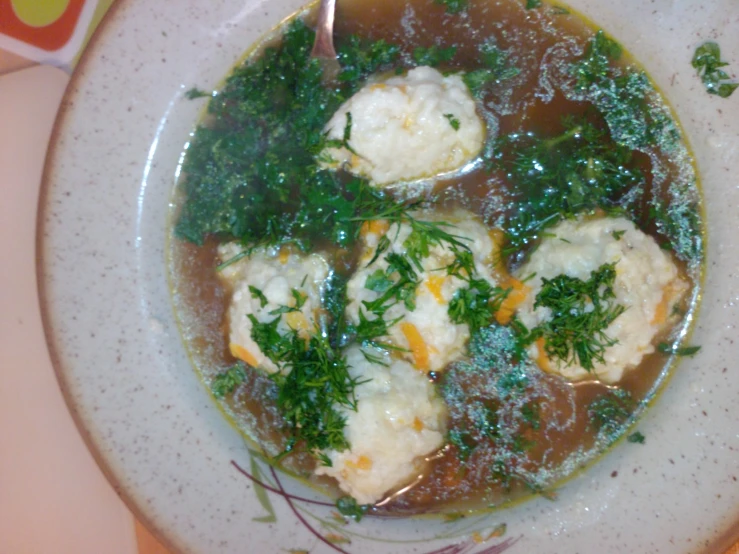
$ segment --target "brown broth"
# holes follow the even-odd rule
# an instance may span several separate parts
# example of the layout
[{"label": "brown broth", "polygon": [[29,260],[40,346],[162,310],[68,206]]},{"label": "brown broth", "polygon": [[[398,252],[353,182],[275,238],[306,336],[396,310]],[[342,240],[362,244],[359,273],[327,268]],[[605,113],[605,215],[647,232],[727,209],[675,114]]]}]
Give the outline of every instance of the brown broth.
[{"label": "brown broth", "polygon": [[[458,49],[452,68],[474,66],[479,41],[495,36],[498,46],[511,53],[511,63],[522,70],[512,87],[503,87],[487,96],[485,102],[498,119],[498,134],[531,131],[547,135],[562,132],[561,115],[583,113],[589,105],[566,99],[561,93],[549,94],[540,69],[544,67],[553,74],[580,55],[594,30],[577,16],[555,14],[550,7],[527,11],[516,0],[472,0],[466,13],[456,16],[445,15],[444,9],[428,0],[346,0],[338,4],[336,35],[356,34],[399,44],[407,55],[415,46],[456,45]],[[225,324],[229,295],[215,273],[217,240],[209,239],[202,248],[179,240],[171,240],[171,268],[175,301],[188,349],[206,384],[219,371],[235,362],[228,351]],[[546,466],[548,472],[541,487],[550,486],[593,460],[603,450],[588,422],[586,405],[609,388],[595,381],[569,385],[561,377],[543,374],[537,390],[531,392],[540,407],[542,428],[526,437],[535,443],[522,463]],[[388,497],[376,511],[396,515],[443,511],[448,512],[502,504],[530,492],[530,485],[516,480],[508,487],[490,481],[489,469],[494,449],[477,448],[463,464],[454,447],[449,445],[429,458],[426,471],[416,483],[402,494]],[[223,407],[238,429],[261,445],[270,456],[279,453],[285,444],[282,420],[274,405],[275,389],[270,379],[255,370],[249,370],[247,380],[232,397],[224,401]],[[476,213],[492,226],[507,210],[505,195],[508,185],[503,174],[479,170],[436,186],[442,207],[461,206]],[[646,174],[649,194],[664,194],[668,183],[695,176],[687,155],[671,157],[657,150],[638,154],[635,164]],[[646,357],[637,371],[629,371],[618,385],[631,393],[636,401],[649,400],[665,377],[672,359],[656,352]],[[284,459],[286,468],[326,487],[332,495],[339,491],[330,480],[311,477],[314,460],[308,455],[295,455]],[[677,325],[687,329],[698,294],[699,268],[682,266],[681,272],[694,286],[681,309],[687,315]],[[648,234],[657,232],[645,213],[637,222]],[[656,162],[662,165],[657,175],[652,169]],[[543,60],[557,59],[555,63],[544,65]],[[515,265],[521,256],[509,261]]]}]

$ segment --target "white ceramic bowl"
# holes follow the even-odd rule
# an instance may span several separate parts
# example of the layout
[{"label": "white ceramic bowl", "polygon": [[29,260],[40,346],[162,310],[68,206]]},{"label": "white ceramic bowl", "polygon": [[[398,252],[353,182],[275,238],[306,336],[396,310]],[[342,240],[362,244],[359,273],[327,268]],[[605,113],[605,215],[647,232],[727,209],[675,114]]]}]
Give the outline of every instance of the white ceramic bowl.
[{"label": "white ceramic bowl", "polygon": [[[234,552],[332,551],[308,527],[324,536],[331,532],[352,540],[335,546],[345,552],[508,552],[513,553],[718,552],[739,536],[739,406],[738,343],[739,257],[734,246],[739,230],[739,94],[726,100],[707,95],[689,63],[695,47],[706,39],[718,40],[732,71],[739,71],[739,4],[734,0],[625,0],[621,2],[577,0],[570,2],[620,41],[642,62],[674,106],[695,153],[705,193],[708,228],[708,247],[703,305],[692,342],[704,347],[694,359],[686,359],[638,426],[648,438],[644,446],[621,443],[593,467],[561,488],[557,501],[537,498],[511,509],[455,522],[368,519],[345,526],[333,521],[329,508],[263,490],[237,470],[232,461],[280,489],[315,501],[321,497],[287,477],[274,476],[263,466],[252,466],[246,444],[221,416],[191,369],[176,328],[168,290],[164,252],[170,197],[180,154],[203,104],[184,100],[184,92],[193,85],[214,87],[252,42],[300,6],[302,0],[236,0],[159,2],[122,0],[115,6],[81,63],[64,102],[48,164],[39,215],[40,284],[49,345],[71,410],[97,459],[130,506],[175,550],[212,554]],[[471,538],[476,529],[484,536],[506,522],[506,535],[477,545]],[[457,550],[437,550],[447,544],[458,544]]]}]

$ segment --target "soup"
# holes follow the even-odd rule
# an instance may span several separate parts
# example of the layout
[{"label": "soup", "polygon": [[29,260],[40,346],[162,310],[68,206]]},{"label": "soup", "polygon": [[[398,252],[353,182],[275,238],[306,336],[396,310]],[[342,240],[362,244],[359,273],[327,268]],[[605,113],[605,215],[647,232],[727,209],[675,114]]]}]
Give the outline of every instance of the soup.
[{"label": "soup", "polygon": [[697,305],[703,256],[701,203],[693,163],[671,111],[642,70],[617,43],[562,6],[537,2],[410,0],[406,2],[350,0],[339,4],[335,38],[342,68],[337,81],[324,79],[319,62],[310,60],[313,13],[300,14],[279,28],[266,46],[250,53],[209,101],[208,111],[188,146],[176,191],[171,263],[174,298],[186,343],[198,372],[235,425],[277,463],[325,488],[345,513],[409,514],[456,511],[503,505],[531,493],[549,494],[550,488],[591,461],[626,433],[631,442],[644,442],[642,433],[628,431],[657,391],[677,357],[696,351],[684,343]]}]

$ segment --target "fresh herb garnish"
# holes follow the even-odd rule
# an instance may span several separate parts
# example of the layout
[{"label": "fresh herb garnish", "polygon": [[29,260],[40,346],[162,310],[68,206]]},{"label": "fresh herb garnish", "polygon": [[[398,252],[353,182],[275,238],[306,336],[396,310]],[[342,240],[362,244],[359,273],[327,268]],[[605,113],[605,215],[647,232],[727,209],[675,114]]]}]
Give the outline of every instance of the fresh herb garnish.
[{"label": "fresh herb garnish", "polygon": [[604,363],[603,355],[607,347],[614,345],[617,341],[609,337],[605,332],[608,327],[626,308],[614,302],[615,294],[613,288],[616,276],[615,263],[603,265],[591,273],[590,279],[586,281],[562,274],[552,279],[542,278],[542,287],[536,297],[534,307],[546,307],[552,311],[551,319],[543,323],[531,331],[530,342],[542,337],[545,342],[545,352],[549,358],[561,360],[568,365],[578,364],[587,371],[593,371],[595,362]]},{"label": "fresh herb garnish", "polygon": [[336,500],[336,507],[338,512],[345,517],[349,517],[359,522],[369,509],[369,506],[358,504],[354,498],[350,496],[343,496]]},{"label": "fresh herb garnish", "polygon": [[627,441],[631,443],[645,444],[645,437],[641,432],[637,431],[627,437]]},{"label": "fresh herb garnish", "polygon": [[434,0],[434,3],[438,5],[442,5],[446,7],[446,12],[450,14],[456,14],[461,12],[466,9],[468,4],[468,0]]},{"label": "fresh herb garnish", "polygon": [[614,143],[598,121],[583,117],[563,119],[564,131],[558,136],[542,138],[530,133],[508,135],[498,139],[490,164],[491,168],[503,169],[513,188],[518,205],[509,216],[505,226],[510,250],[516,251],[540,237],[543,231],[568,218],[600,208],[610,213],[617,213],[631,208],[640,200],[645,182],[643,175],[633,167],[631,150]]},{"label": "fresh herb garnish", "polygon": [[262,352],[278,365],[279,371],[270,376],[277,386],[277,405],[287,424],[289,437],[285,450],[279,457],[289,454],[297,445],[302,444],[306,450],[319,457],[319,461],[325,464],[329,461],[325,455],[321,456],[318,451],[329,450],[343,451],[350,446],[344,434],[345,417],[337,410],[341,407],[356,410],[354,388],[360,383],[349,375],[347,363],[340,351],[332,346],[327,337],[317,334],[303,340],[294,329],[280,335],[277,327],[278,317],[267,323],[259,323],[253,315],[249,315],[253,327],[251,336]]},{"label": "fresh herb garnish", "polygon": [[451,113],[446,113],[448,114],[444,114],[444,116],[449,122],[452,128],[456,131],[460,129],[460,121]]},{"label": "fresh herb garnish", "polygon": [[435,45],[428,47],[416,47],[413,51],[412,56],[415,63],[420,66],[428,66],[435,67],[439,65],[452,60],[456,54],[457,48],[456,46],[452,46],[445,48]]},{"label": "fresh herb garnish", "polygon": [[287,313],[295,312],[299,312],[301,310],[307,299],[307,294],[301,292],[296,289],[292,289],[291,294],[295,302],[295,306],[281,306],[276,309],[269,312],[269,315],[279,315]]},{"label": "fresh herb garnish", "polygon": [[593,103],[603,116],[615,141],[631,149],[642,149],[652,146],[658,145],[669,149],[679,142],[680,138],[678,129],[667,109],[656,104],[657,93],[645,73],[627,68],[621,68],[617,64],[623,53],[622,47],[600,29],[590,41],[583,57],[569,68],[575,79],[574,89],[586,99]]},{"label": "fresh herb garnish", "polygon": [[448,311],[451,322],[459,324],[466,323],[469,327],[470,333],[474,333],[480,329],[489,326],[492,322],[496,313],[511,290],[498,287],[493,287],[486,279],[467,277],[468,285],[457,290],[449,303]]},{"label": "fresh herb garnish", "polygon": [[584,57],[573,67],[573,71],[576,77],[576,86],[581,89],[589,89],[591,86],[599,84],[608,79],[611,73],[611,62],[618,61],[622,54],[622,48],[617,42],[610,38],[600,29],[587,46]]},{"label": "fresh herb garnish", "polygon": [[527,0],[526,2],[526,6],[525,6],[527,10],[532,9],[538,8],[542,5],[542,1],[540,0]]},{"label": "fresh herb garnish", "polygon": [[190,100],[205,97],[211,97],[213,93],[205,91],[199,89],[194,87],[185,92],[185,97]]},{"label": "fresh herb garnish", "polygon": [[508,54],[502,50],[491,40],[482,44],[479,49],[479,54],[483,67],[472,71],[467,72],[462,76],[463,80],[472,93],[474,95],[479,97],[487,88],[491,84],[497,84],[514,77],[520,73],[519,69],[510,65],[508,61]]},{"label": "fresh herb garnish", "polygon": [[252,298],[259,300],[260,304],[260,308],[264,308],[268,304],[268,300],[261,290],[249,284],[248,290],[249,289]]},{"label": "fresh herb garnish", "polygon": [[280,315],[266,322],[259,321],[253,314],[247,314],[252,326],[251,337],[259,347],[263,354],[276,364],[278,364],[289,355],[294,342],[290,334],[283,335],[279,333],[278,326],[282,319]]},{"label": "fresh herb garnish", "polygon": [[222,398],[227,395],[232,393],[246,378],[246,373],[243,364],[237,363],[226,370],[216,375],[211,382],[211,391],[216,398]]},{"label": "fresh herb garnish", "polygon": [[671,355],[675,355],[681,357],[688,356],[692,356],[696,354],[701,348],[701,346],[695,346],[679,347],[676,345],[671,345],[667,343],[659,343],[657,346],[657,350],[661,353]]},{"label": "fresh herb garnish", "polygon": [[674,183],[669,187],[672,197],[669,201],[658,198],[653,199],[649,208],[649,217],[656,225],[661,234],[665,236],[669,242],[660,243],[661,248],[672,250],[684,260],[693,261],[701,258],[703,241],[701,230],[702,226],[700,212],[701,208],[697,201],[690,193],[689,186],[679,183]]},{"label": "fresh herb garnish", "polygon": [[614,230],[612,233],[612,235],[615,240],[619,240],[622,238],[626,231],[624,230]]},{"label": "fresh herb garnish", "polygon": [[[343,69],[336,87],[324,87],[320,63],[309,57],[315,34],[298,18],[289,25],[279,46],[266,48],[262,55],[237,68],[228,78],[224,87],[209,103],[209,124],[198,128],[185,158],[180,188],[186,198],[174,229],[179,237],[200,245],[207,234],[238,239],[252,249],[261,246],[277,246],[290,243],[303,250],[309,249],[314,240],[325,239],[345,248],[355,241],[361,223],[354,218],[369,196],[380,204],[382,196],[360,180],[345,185],[332,171],[319,169],[316,158],[327,142],[322,129],[344,100],[363,84],[368,75],[393,62],[399,54],[398,47],[383,41],[368,43],[353,36],[337,45]],[[351,137],[351,119],[347,118],[342,146]]]},{"label": "fresh herb garnish", "polygon": [[497,458],[489,465],[491,481],[507,489],[517,480],[532,486],[537,486],[521,470],[533,445],[531,432],[540,429],[541,423],[538,403],[534,391],[541,372],[530,361],[513,328],[493,324],[472,334],[469,347],[470,360],[452,365],[444,376],[440,390],[449,410],[448,442],[453,445],[460,460],[465,463],[478,448],[494,449]]},{"label": "fresh herb garnish", "polygon": [[728,62],[722,61],[721,56],[720,48],[718,44],[714,42],[706,42],[697,48],[694,54],[691,64],[696,70],[709,94],[717,95],[723,98],[727,98],[739,87],[739,83],[733,82],[725,82],[731,78],[725,71],[719,68],[728,66]]},{"label": "fresh herb garnish", "polygon": [[636,404],[628,391],[620,389],[612,389],[594,399],[588,406],[588,412],[590,423],[596,431],[603,434],[611,440],[614,440],[623,430],[625,425],[636,407]]},{"label": "fresh herb garnish", "polygon": [[342,69],[339,75],[339,80],[348,84],[351,92],[355,91],[360,85],[362,80],[367,76],[389,66],[396,61],[400,53],[399,47],[382,39],[374,42],[361,39],[353,34],[345,43],[338,44],[337,49],[338,59]]}]

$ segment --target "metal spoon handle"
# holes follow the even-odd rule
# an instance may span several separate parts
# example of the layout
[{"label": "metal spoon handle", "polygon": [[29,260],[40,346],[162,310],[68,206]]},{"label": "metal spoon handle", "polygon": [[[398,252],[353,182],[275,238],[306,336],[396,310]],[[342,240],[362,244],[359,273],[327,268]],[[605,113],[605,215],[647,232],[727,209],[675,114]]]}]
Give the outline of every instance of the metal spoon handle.
[{"label": "metal spoon handle", "polygon": [[334,19],[336,0],[321,0],[319,9],[315,40],[311,55],[313,57],[319,58],[336,59],[337,55],[334,45],[333,40]]}]

